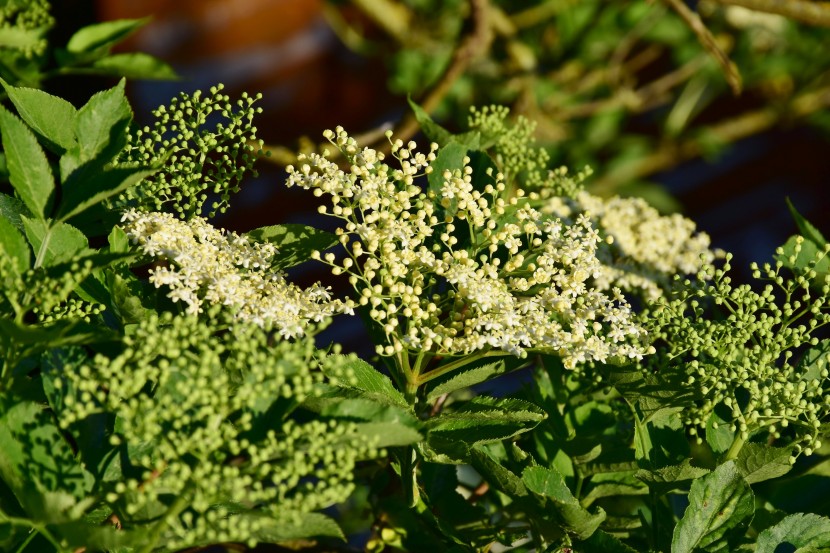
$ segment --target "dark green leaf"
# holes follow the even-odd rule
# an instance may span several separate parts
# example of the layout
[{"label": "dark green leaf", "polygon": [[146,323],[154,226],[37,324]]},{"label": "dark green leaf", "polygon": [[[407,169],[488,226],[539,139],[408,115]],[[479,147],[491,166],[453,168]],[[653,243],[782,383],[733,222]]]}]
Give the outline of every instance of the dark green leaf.
[{"label": "dark green leaf", "polygon": [[104,273],[106,286],[110,293],[114,313],[123,324],[137,323],[150,317],[154,313],[148,301],[148,284],[139,280],[127,270],[109,270]]},{"label": "dark green leaf", "polygon": [[63,197],[57,215],[58,221],[65,221],[81,213],[87,209],[135,185],[158,170],[144,167],[116,167],[95,173],[91,176],[78,176],[77,170],[65,184]]},{"label": "dark green leaf", "polygon": [[129,79],[148,79],[173,80],[178,78],[174,69],[166,63],[148,54],[140,52],[132,52],[112,55],[97,60],[92,64],[92,68],[106,74],[117,76],[122,76]]},{"label": "dark green leaf", "polygon": [[365,361],[355,356],[333,355],[328,357],[322,365],[323,370],[333,385],[343,387],[359,389],[368,397],[380,403],[396,405],[401,407],[408,408],[409,404],[401,392],[396,389],[389,378],[377,370]]},{"label": "dark green leaf", "polygon": [[80,230],[66,223],[57,223],[52,227],[44,221],[22,217],[27,237],[36,256],[35,266],[49,266],[68,260],[88,247],[88,242],[86,237]]},{"label": "dark green leaf", "polygon": [[636,458],[641,467],[652,470],[676,464],[682,461],[689,454],[689,447],[679,415],[679,409],[672,408],[654,412],[650,418],[645,422],[639,420],[635,421],[635,452]]},{"label": "dark green leaf", "polygon": [[65,100],[37,89],[10,86],[0,79],[10,99],[15,106],[19,115],[34,131],[47,140],[49,148],[59,154],[70,149],[77,142],[73,131],[76,109],[72,104]]},{"label": "dark green leaf", "polygon": [[742,535],[754,511],[754,495],[733,461],[728,461],[709,474],[700,478],[693,483],[688,497],[689,505],[684,515],[675,528],[672,541],[672,553],[679,553],[730,551],[729,540],[733,535]]},{"label": "dark green leaf", "polygon": [[506,371],[506,366],[503,360],[498,361],[455,373],[451,373],[451,377],[447,379],[437,382],[437,384],[430,383],[433,387],[428,391],[427,400],[431,401],[443,395],[481,383],[502,374]]},{"label": "dark green leaf", "polygon": [[125,80],[121,79],[119,83],[113,88],[96,93],[77,113],[74,123],[78,141],[78,151],[70,153],[77,159],[77,164],[81,165],[91,160],[98,160],[101,165],[111,160],[115,155],[121,151],[126,143],[128,127],[133,117],[133,113],[125,94]]},{"label": "dark green leaf", "polygon": [[801,215],[796,209],[788,197],[786,201],[789,210],[798,228],[801,235],[815,244],[820,247],[823,247],[827,242],[819,230]]},{"label": "dark green leaf", "polygon": [[15,268],[20,275],[30,267],[31,253],[28,243],[23,235],[10,221],[0,214],[0,255],[8,255],[13,259]]},{"label": "dark green leaf", "polygon": [[690,460],[686,459],[679,465],[675,465],[663,467],[653,470],[648,470],[642,469],[636,472],[636,477],[644,482],[657,493],[663,494],[680,489],[685,489],[689,482],[695,480],[704,476],[710,472],[708,469],[692,466]]},{"label": "dark green leaf", "polygon": [[[715,408],[707,421],[705,429],[705,437],[707,443],[715,454],[720,454],[725,452],[729,449],[735,438],[735,432],[731,428],[731,423],[721,416],[719,413],[724,406],[721,404]],[[731,413],[730,409],[724,414]]]},{"label": "dark green leaf", "polygon": [[279,250],[272,264],[274,268],[283,269],[294,266],[310,259],[312,251],[324,251],[333,246],[337,243],[337,238],[333,234],[313,227],[300,224],[286,224],[258,228],[247,233],[248,236],[257,241],[273,243]]},{"label": "dark green leaf", "polygon": [[82,345],[97,342],[112,340],[114,336],[113,332],[108,329],[79,320],[60,320],[47,326],[35,327],[17,323],[7,319],[0,319],[0,345],[7,339],[29,347],[24,350],[29,355],[39,353],[53,347],[75,345]]},{"label": "dark green leaf", "polygon": [[538,425],[546,416],[543,410],[531,403],[516,399],[479,396],[427,421],[431,437],[437,436],[443,439],[457,440],[472,445],[507,439],[528,431]]},{"label": "dark green leaf", "polygon": [[830,547],[830,519],[809,513],[804,515],[800,513],[788,516],[776,525],[761,532],[756,543],[755,553],[776,553],[781,545],[789,546],[786,551],[827,551]]},{"label": "dark green leaf", "polygon": [[53,199],[55,183],[47,158],[31,130],[15,116],[0,106],[0,132],[2,132],[2,143],[5,151],[11,183],[21,200],[37,218],[42,219],[48,216]]},{"label": "dark green leaf", "polygon": [[24,232],[24,227],[21,219],[21,215],[32,217],[31,213],[22,201],[6,194],[0,193],[0,216],[5,218],[21,232]]},{"label": "dark green leaf", "polygon": [[[327,516],[320,513],[294,512],[280,512],[278,518],[265,515],[250,514],[238,515],[239,519],[252,518],[259,519],[258,531],[254,533],[254,537],[263,542],[276,543],[315,537],[329,537],[345,539],[341,529],[335,521]],[[262,518],[268,518],[267,522],[262,525]]]},{"label": "dark green leaf", "polygon": [[590,479],[590,483],[581,501],[582,505],[587,507],[592,504],[595,500],[606,497],[638,495],[643,495],[648,493],[648,488],[644,485],[642,481],[636,478],[634,472],[629,472],[607,473],[596,474]]},{"label": "dark green leaf", "polygon": [[496,459],[482,446],[477,446],[469,449],[470,465],[491,485],[496,489],[504,493],[513,498],[527,496],[528,492],[522,478],[503,466],[503,464]]},{"label": "dark green leaf", "polygon": [[66,47],[69,52],[75,54],[90,53],[100,49],[108,49],[124,39],[139,28],[147,23],[148,19],[125,19],[93,24],[79,29],[70,39]]},{"label": "dark green leaf", "polygon": [[741,449],[735,461],[737,466],[747,483],[751,484],[779,477],[789,472],[792,468],[790,461],[793,451],[787,448],[779,448],[753,443],[745,443]]},{"label": "dark green leaf", "polygon": [[590,538],[578,544],[576,550],[582,553],[637,553],[637,551],[623,543],[615,537],[601,530],[597,530]]},{"label": "dark green leaf", "polygon": [[606,517],[605,511],[599,508],[594,515],[582,507],[565,483],[561,475],[556,470],[538,466],[532,466],[525,469],[522,474],[522,481],[529,490],[536,494],[545,498],[552,504],[566,531],[580,539],[585,540],[593,534]]}]

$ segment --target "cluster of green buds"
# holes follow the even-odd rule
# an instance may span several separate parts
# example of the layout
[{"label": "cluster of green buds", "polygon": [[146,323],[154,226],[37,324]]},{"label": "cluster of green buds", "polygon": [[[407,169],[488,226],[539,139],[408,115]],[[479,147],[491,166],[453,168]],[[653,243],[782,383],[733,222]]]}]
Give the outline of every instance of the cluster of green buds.
[{"label": "cluster of green buds", "polygon": [[65,365],[54,385],[62,394],[61,427],[70,432],[83,428],[82,421],[93,416],[113,417],[116,426],[108,438],[112,448],[109,463],[126,454],[135,470],[121,478],[103,481],[100,496],[127,530],[155,520],[148,538],[170,549],[230,541],[254,542],[276,522],[292,524],[306,514],[344,500],[351,494],[354,462],[376,455],[371,440],[355,433],[352,425],[317,420],[306,423],[293,422],[286,416],[303,400],[318,393],[321,378],[313,340],[274,341],[272,335],[255,325],[233,325],[231,331],[216,307],[205,317],[165,314],[144,320],[123,339],[123,351],[113,356],[100,355]]},{"label": "cluster of green buds", "polygon": [[[683,401],[682,419],[692,435],[698,435],[709,424],[726,424],[735,435],[738,445],[758,433],[767,431],[770,440],[780,440],[792,446],[796,453],[810,454],[821,445],[820,436],[822,425],[830,421],[830,380],[828,376],[829,343],[816,337],[818,330],[830,323],[829,278],[815,290],[816,271],[809,269],[788,279],[782,273],[783,262],[752,266],[755,278],[768,282],[760,292],[746,284],[734,286],[729,275],[731,254],[721,269],[706,265],[694,282],[685,281],[683,289],[670,300],[661,300],[642,317],[660,352],[643,367],[653,372],[669,386],[675,385],[680,397],[692,398],[690,402]],[[830,248],[824,248],[811,263],[812,267],[823,260]],[[799,241],[793,255],[800,255]]]},{"label": "cluster of green buds", "polygon": [[48,46],[47,33],[54,25],[55,21],[50,12],[51,7],[48,0],[5,0],[0,6],[0,31],[6,39],[0,42],[0,48],[12,48],[21,52],[28,58],[42,55]]},{"label": "cluster of green buds", "polygon": [[254,163],[262,153],[262,142],[256,138],[257,130],[252,120],[262,109],[253,106],[262,94],[252,97],[245,93],[234,104],[227,95],[221,93],[223,86],[218,85],[210,88],[209,95],[203,96],[200,90],[190,95],[182,93],[167,106],[162,106],[152,112],[156,119],[152,127],[146,126],[130,133],[127,145],[116,161],[121,164],[136,163],[151,165],[163,164],[162,170],[146,178],[120,196],[118,203],[121,207],[132,207],[145,211],[171,211],[185,220],[200,214],[211,193],[219,197],[210,205],[209,218],[227,210],[231,193],[239,192],[239,186],[245,174],[251,171],[255,177]]}]

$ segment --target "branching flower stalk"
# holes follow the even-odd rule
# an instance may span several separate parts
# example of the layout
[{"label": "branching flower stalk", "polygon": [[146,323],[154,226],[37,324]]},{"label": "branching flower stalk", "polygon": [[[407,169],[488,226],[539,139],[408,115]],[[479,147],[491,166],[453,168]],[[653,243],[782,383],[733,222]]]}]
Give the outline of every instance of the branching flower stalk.
[{"label": "branching flower stalk", "polygon": [[[352,163],[348,173],[322,155],[301,155],[298,167],[289,167],[288,185],[314,189],[315,196],[331,195],[331,209],[322,205],[319,210],[343,221],[337,232],[348,255],[338,262],[334,253],[314,256],[332,267],[333,274],[347,274],[370,318],[386,336],[386,342],[377,346],[377,354],[391,358],[411,397],[423,383],[480,358],[495,355],[526,356],[529,350],[558,354],[570,370],[588,361],[641,358],[649,349],[641,343],[645,332],[635,323],[629,305],[617,288],[605,293],[591,285],[602,267],[595,254],[601,239],[587,217],[580,217],[570,226],[531,207],[521,190],[508,198],[502,174],[474,174],[467,157],[459,167],[445,170],[438,186],[424,193],[415,180],[432,172],[438,149],[434,143],[427,154],[418,153],[414,142],[389,141],[396,166],[388,165],[378,151],[359,147],[341,127],[323,134]],[[430,371],[430,360],[459,358]]]},{"label": "branching flower stalk", "polygon": [[[830,420],[830,374],[828,370],[828,343],[819,341],[817,331],[830,323],[830,307],[827,302],[830,291],[830,277],[815,290],[816,267],[830,252],[828,247],[819,251],[806,270],[790,278],[782,274],[783,262],[752,266],[755,278],[768,282],[760,293],[745,285],[734,286],[729,275],[731,255],[727,255],[722,270],[707,264],[694,282],[686,280],[682,289],[670,300],[661,300],[656,308],[643,314],[643,319],[653,338],[666,347],[658,346],[659,354],[643,365],[646,370],[656,370],[658,378],[683,380],[694,393],[693,403],[684,402],[683,421],[690,433],[702,442],[701,432],[721,405],[726,409],[725,423],[736,436],[725,457],[734,458],[748,439],[761,432],[767,432],[769,439],[789,444],[797,454],[810,454],[821,446],[818,430]],[[801,253],[802,239],[796,243],[793,260]]]}]

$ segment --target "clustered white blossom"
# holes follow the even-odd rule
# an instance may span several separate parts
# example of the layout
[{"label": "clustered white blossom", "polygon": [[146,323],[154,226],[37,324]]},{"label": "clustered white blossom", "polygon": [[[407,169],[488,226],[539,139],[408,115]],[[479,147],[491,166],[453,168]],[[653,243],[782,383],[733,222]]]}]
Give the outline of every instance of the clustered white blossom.
[{"label": "clustered white blossom", "polygon": [[132,241],[148,256],[167,258],[170,264],[151,269],[149,281],[157,287],[166,286],[170,288],[169,296],[173,301],[185,303],[187,314],[197,314],[203,310],[203,304],[229,306],[239,320],[251,322],[259,326],[278,330],[284,338],[303,336],[305,327],[312,322],[320,322],[336,313],[352,313],[352,302],[332,299],[328,289],[318,284],[304,290],[288,282],[282,272],[271,269],[270,262],[278,250],[273,244],[253,242],[246,236],[217,229],[199,216],[183,222],[169,213],[127,210],[122,217],[123,228]]},{"label": "clustered white blossom", "polygon": [[594,282],[595,287],[606,290],[618,287],[627,291],[639,293],[648,300],[654,300],[662,296],[665,290],[669,289],[675,275],[692,275],[721,255],[721,251],[710,249],[710,237],[705,233],[696,231],[695,223],[679,214],[663,215],[641,198],[624,198],[617,196],[607,199],[601,198],[580,190],[573,199],[558,197],[548,199],[543,211],[565,218],[576,218],[587,215],[593,223],[608,239],[596,252],[603,265]]},{"label": "clustered white blossom", "polygon": [[[331,194],[331,214],[345,223],[338,233],[349,255],[339,263],[331,252],[322,257],[337,274],[347,272],[370,316],[385,332],[388,344],[377,349],[382,355],[467,354],[476,351],[502,350],[522,357],[530,349],[558,354],[570,369],[583,362],[623,358],[640,359],[647,350],[641,343],[645,331],[634,322],[630,307],[616,288],[609,295],[592,284],[601,275],[602,265],[595,255],[601,239],[586,216],[569,225],[532,209],[521,196],[505,200],[503,175],[474,175],[467,158],[460,168],[443,172],[440,188],[425,194],[414,182],[417,176],[431,173],[438,147],[433,144],[428,154],[417,153],[415,142],[393,141],[391,150],[400,167],[388,167],[381,152],[359,146],[340,128],[323,134],[349,158],[352,167],[345,172],[323,154],[301,155],[297,167],[289,167],[288,185],[314,189],[314,195]],[[320,212],[329,213],[328,207],[320,206]],[[491,183],[476,188],[483,179]]]}]

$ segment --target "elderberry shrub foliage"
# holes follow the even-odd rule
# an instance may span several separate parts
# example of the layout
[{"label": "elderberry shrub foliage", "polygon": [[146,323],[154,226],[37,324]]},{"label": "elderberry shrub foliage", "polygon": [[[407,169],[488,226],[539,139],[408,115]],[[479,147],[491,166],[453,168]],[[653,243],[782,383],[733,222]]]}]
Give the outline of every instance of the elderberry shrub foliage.
[{"label": "elderberry shrub foliage", "polygon": [[[390,136],[390,155],[358,145],[342,128],[325,132],[333,151],[299,157],[285,184],[309,189],[338,224],[334,234],[303,225],[276,225],[238,233],[216,228],[209,218],[225,207],[256,156],[253,96],[232,103],[216,86],[205,95],[182,96],[157,112],[158,125],[136,130],[122,82],[77,109],[43,92],[4,84],[12,106],[0,110],[0,129],[9,176],[0,191],[0,543],[8,551],[176,551],[215,545],[235,550],[265,542],[293,550],[449,552],[519,551],[646,552],[824,550],[830,547],[830,521],[824,494],[830,478],[828,455],[828,242],[790,206],[799,230],[766,265],[753,266],[757,283],[739,285],[730,279],[731,256],[712,249],[708,238],[680,215],[664,216],[637,198],[598,198],[581,188],[590,173],[548,168],[548,157],[533,143],[533,123],[493,106],[471,112],[468,132],[453,135],[412,106],[431,145],[423,150]],[[336,316],[364,320],[377,355],[368,361],[344,353],[336,343],[319,350],[314,336]],[[301,289],[284,271],[303,262],[322,264],[351,284],[355,293],[338,299],[324,283]],[[503,376],[512,370],[525,376],[523,388],[510,392]]]}]

